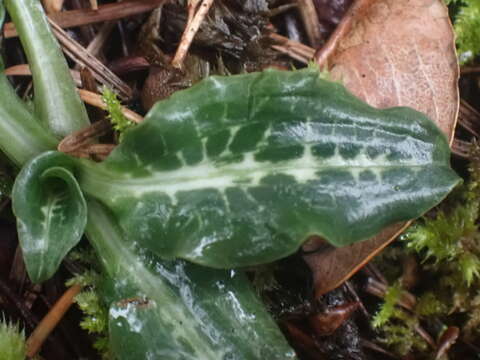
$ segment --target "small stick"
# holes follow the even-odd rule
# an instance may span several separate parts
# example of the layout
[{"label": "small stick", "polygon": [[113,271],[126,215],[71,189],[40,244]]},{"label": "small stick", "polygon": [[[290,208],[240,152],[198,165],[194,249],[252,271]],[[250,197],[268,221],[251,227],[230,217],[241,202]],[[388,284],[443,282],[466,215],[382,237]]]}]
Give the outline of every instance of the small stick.
[{"label": "small stick", "polygon": [[269,11],[267,15],[269,17],[274,17],[279,15],[290,10],[298,7],[298,4],[296,3],[292,3],[288,4],[284,4],[270,10]]},{"label": "small stick", "polygon": [[279,45],[271,45],[272,48],[289,56],[296,60],[306,64],[313,59],[315,53],[314,49],[299,42],[292,40],[288,39],[288,38],[275,33],[270,33],[268,37]]},{"label": "small stick", "polygon": [[476,137],[480,137],[480,113],[468,103],[465,100],[461,99],[460,104],[458,118],[458,124],[468,131],[472,135]]},{"label": "small stick", "polygon": [[370,316],[364,305],[362,301],[358,295],[351,281],[349,280],[348,279],[345,283],[346,286],[349,292],[350,292],[354,299],[358,304],[360,309],[365,317],[369,320]]},{"label": "small stick", "polygon": [[[18,64],[5,69],[5,75],[10,76],[30,76],[32,75],[28,64]],[[81,86],[81,82],[80,75],[79,71],[70,69],[71,74],[77,86]]]},{"label": "small stick", "polygon": [[322,43],[322,37],[319,26],[319,21],[318,17],[313,0],[298,0],[298,6],[305,28],[311,47],[317,48]]},{"label": "small stick", "polygon": [[476,73],[480,73],[480,66],[473,66],[469,67],[465,66],[460,68],[460,72],[462,75]]},{"label": "small stick", "polygon": [[27,356],[32,357],[36,355],[47,338],[73,303],[74,298],[81,290],[81,285],[74,285],[68,289],[54,305],[47,314],[41,321],[27,340],[26,342],[27,350]]},{"label": "small stick", "polygon": [[64,0],[43,0],[42,2],[45,9],[48,14],[52,13],[59,12],[61,11],[64,3]]},{"label": "small stick", "polygon": [[[88,104],[99,108],[105,110],[107,109],[106,105],[103,101],[101,95],[82,89],[78,89],[78,92],[82,100]],[[143,117],[129,109],[123,106],[122,107],[122,113],[127,119],[136,123],[139,123],[143,121]]]},{"label": "small stick", "polygon": [[463,158],[468,158],[470,154],[471,148],[471,143],[466,141],[455,138],[454,137],[451,147],[451,151],[456,155]]},{"label": "small stick", "polygon": [[315,55],[315,62],[321,67],[326,67],[328,58],[333,54],[336,49],[338,45],[340,40],[352,29],[353,21],[359,13],[363,13],[370,5],[370,4],[377,0],[356,0],[350,7],[340,23],[336,28],[330,37],[325,45],[319,49]]},{"label": "small stick", "polygon": [[66,136],[59,144],[57,148],[58,151],[66,153],[72,153],[82,148],[88,144],[93,138],[104,135],[111,131],[112,127],[110,122],[107,118],[96,122],[84,129],[82,129]]},{"label": "small stick", "polygon": [[370,262],[362,269],[368,276],[372,277],[381,283],[388,286],[388,282],[384,276],[378,268],[371,262]]},{"label": "small stick", "polygon": [[417,333],[433,348],[436,348],[436,346],[435,342],[428,332],[419,325],[417,324],[414,328]]},{"label": "small stick", "polygon": [[132,89],[108,68],[95,57],[90,54],[81,44],[69,37],[67,33],[51,20],[49,22],[55,35],[62,46],[66,54],[75,61],[81,65],[89,68],[94,76],[100,83],[108,86],[116,90],[121,98],[125,100],[131,98],[133,93]]},{"label": "small stick", "polygon": [[378,352],[387,356],[393,359],[399,359],[397,356],[388,351],[384,349],[378,345],[365,339],[362,338],[360,339],[362,347],[364,347],[370,349],[370,350]]},{"label": "small stick", "polygon": [[297,53],[291,48],[287,46],[279,45],[272,45],[271,48],[278,51],[279,52],[284,54],[287,55],[293,59],[305,64],[308,64],[309,60],[305,57]]},{"label": "small stick", "polygon": [[[201,4],[198,5],[200,0],[190,0],[189,3],[189,15],[186,27],[182,35],[181,40],[171,64],[174,68],[180,69],[182,68],[184,60],[190,47],[194,37],[198,31],[209,10],[213,4],[214,0],[203,0]],[[198,11],[193,15],[194,11],[198,6]]]},{"label": "small stick", "polygon": [[93,40],[89,44],[86,49],[88,53],[94,56],[98,56],[109,37],[116,23],[112,21],[108,22],[105,22],[100,29]]},{"label": "small stick", "polygon": [[[150,11],[169,0],[126,0],[121,2],[102,5],[97,10],[87,9],[80,9],[65,11],[49,14],[49,18],[63,28],[67,28],[92,24],[107,21],[118,20],[130,16]],[[17,36],[17,32],[13,23],[9,22],[4,25],[4,37],[9,38]]]},{"label": "small stick", "polygon": [[98,10],[98,4],[97,0],[90,0],[90,4],[92,9],[94,10]]},{"label": "small stick", "polygon": [[31,72],[28,64],[19,64],[6,68],[4,71],[5,75],[8,76],[31,76]]}]

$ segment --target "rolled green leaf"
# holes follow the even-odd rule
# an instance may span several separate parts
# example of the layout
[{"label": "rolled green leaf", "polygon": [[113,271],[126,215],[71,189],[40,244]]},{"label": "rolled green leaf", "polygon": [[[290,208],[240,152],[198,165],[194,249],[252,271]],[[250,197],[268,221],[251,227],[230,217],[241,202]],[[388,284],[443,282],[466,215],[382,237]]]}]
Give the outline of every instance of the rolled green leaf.
[{"label": "rolled green leaf", "polygon": [[24,163],[42,152],[55,148],[57,141],[35,118],[15,92],[4,74],[3,62],[0,59],[0,150],[6,154],[16,165],[20,165]]},{"label": "rolled green leaf", "polygon": [[[17,224],[18,234],[26,266],[30,279],[34,282],[38,283],[48,279],[55,273],[64,257],[71,248],[77,244],[83,234],[87,219],[87,208],[83,194],[75,178],[70,170],[72,159],[63,154],[54,152],[47,152],[26,164],[17,177],[14,185],[12,194],[13,210],[17,218]],[[55,165],[51,166],[53,161]]]},{"label": "rolled green leaf", "polygon": [[5,5],[15,25],[27,57],[33,75],[35,112],[38,117],[53,133],[56,137],[60,139],[73,132],[81,129],[89,125],[88,116],[77,92],[66,61],[51,30],[39,0],[5,0]]}]

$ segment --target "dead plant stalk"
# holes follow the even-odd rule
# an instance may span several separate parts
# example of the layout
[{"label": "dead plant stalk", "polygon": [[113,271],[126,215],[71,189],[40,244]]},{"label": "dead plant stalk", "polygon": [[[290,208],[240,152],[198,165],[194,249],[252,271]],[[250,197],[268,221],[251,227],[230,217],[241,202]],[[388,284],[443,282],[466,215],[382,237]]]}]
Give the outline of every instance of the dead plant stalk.
[{"label": "dead plant stalk", "polygon": [[36,355],[47,338],[73,303],[74,298],[81,290],[81,285],[74,285],[68,289],[50,310],[35,329],[27,340],[27,356],[32,357]]}]

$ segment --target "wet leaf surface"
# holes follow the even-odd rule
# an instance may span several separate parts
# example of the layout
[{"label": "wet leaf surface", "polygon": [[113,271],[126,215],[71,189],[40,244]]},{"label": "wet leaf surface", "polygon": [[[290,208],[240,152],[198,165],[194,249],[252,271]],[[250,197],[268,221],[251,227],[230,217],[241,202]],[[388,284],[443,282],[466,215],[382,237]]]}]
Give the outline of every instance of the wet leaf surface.
[{"label": "wet leaf surface", "polygon": [[[294,72],[271,71],[226,77],[212,77],[155,105],[143,123],[126,133],[123,141],[102,164],[83,162],[78,173],[82,190],[111,207],[124,230],[141,244],[163,258],[182,258],[211,267],[228,268],[266,263],[294,253],[310,234],[320,234],[338,247],[369,238],[387,225],[417,217],[438,203],[457,184],[458,178],[449,167],[448,143],[438,128],[422,114],[406,108],[374,109],[350,95],[341,85],[320,79],[318,71],[308,69]],[[33,172],[22,171],[31,178]]]},{"label": "wet leaf surface", "polygon": [[[396,106],[408,106],[429,115],[452,141],[455,126],[459,100],[457,82],[459,73],[454,44],[453,30],[449,20],[447,9],[440,0],[417,0],[403,1],[387,0],[374,2],[366,11],[354,17],[351,29],[339,42],[336,50],[330,57],[328,62],[332,77],[342,82],[350,91],[373,106],[381,108]],[[343,248],[327,248],[305,257],[314,274],[316,294],[320,295],[338,286],[392,241],[408,224],[397,224],[384,229],[380,234],[369,240]]]}]

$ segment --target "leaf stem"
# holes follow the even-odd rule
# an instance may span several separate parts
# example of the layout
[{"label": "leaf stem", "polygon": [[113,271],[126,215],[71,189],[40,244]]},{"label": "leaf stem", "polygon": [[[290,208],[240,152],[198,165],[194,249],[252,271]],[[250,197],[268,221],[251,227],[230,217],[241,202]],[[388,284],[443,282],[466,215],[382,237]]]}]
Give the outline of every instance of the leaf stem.
[{"label": "leaf stem", "polygon": [[55,147],[57,140],[43,127],[38,122],[14,91],[5,75],[1,72],[0,77],[0,115],[0,150],[4,152],[16,165],[21,165],[31,158],[45,151]]},{"label": "leaf stem", "polygon": [[84,106],[75,90],[75,86],[65,59],[60,50],[59,46],[48,25],[46,17],[38,0],[6,0],[5,4],[10,15],[15,24],[32,71],[35,95],[35,112],[41,121],[48,126],[56,137],[60,139],[74,131],[78,130],[89,125],[88,116]]}]

